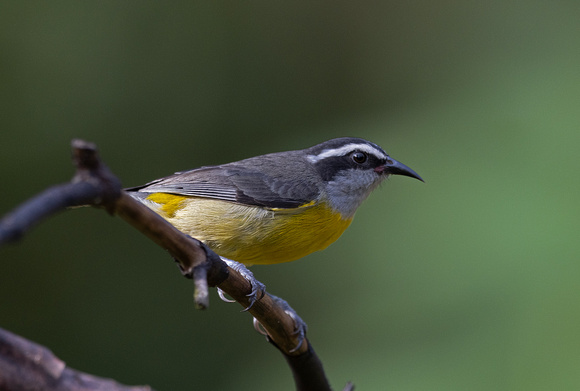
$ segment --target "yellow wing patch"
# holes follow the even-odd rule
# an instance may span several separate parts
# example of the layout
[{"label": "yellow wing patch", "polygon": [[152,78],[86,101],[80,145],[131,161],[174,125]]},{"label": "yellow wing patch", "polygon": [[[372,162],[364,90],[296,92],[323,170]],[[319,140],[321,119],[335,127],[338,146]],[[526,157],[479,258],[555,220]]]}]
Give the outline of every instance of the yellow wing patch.
[{"label": "yellow wing patch", "polygon": [[145,199],[160,205],[159,211],[163,212],[165,214],[164,218],[173,218],[177,212],[183,207],[183,202],[190,197],[171,194],[165,193],[153,193]]}]

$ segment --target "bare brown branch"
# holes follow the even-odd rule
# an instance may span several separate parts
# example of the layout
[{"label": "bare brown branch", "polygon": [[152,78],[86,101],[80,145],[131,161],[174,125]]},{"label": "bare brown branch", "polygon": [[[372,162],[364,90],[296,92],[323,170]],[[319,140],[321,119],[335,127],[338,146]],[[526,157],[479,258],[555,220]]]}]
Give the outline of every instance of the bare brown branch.
[{"label": "bare brown branch", "polygon": [[21,391],[35,390],[56,391],[153,391],[149,386],[124,386],[112,380],[98,377],[69,368],[48,349],[0,328],[0,390]]}]

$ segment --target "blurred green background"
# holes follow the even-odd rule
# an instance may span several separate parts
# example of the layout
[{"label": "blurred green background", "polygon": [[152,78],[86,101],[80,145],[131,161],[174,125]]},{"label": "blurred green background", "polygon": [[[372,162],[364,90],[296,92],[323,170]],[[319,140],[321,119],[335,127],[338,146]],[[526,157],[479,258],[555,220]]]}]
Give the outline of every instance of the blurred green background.
[{"label": "blurred green background", "polygon": [[[351,228],[332,247],[293,263],[252,268],[271,292],[287,299],[309,325],[309,335],[336,390],[352,379],[360,390],[576,390],[580,385],[580,292],[578,178],[580,135],[580,3],[576,1],[360,1],[80,2],[3,2],[0,6],[0,178],[3,185],[1,214],[43,189],[71,178],[70,140],[77,136],[98,143],[103,158],[126,186],[137,185],[172,172],[277,151],[307,147],[332,137],[355,136],[371,139],[424,177],[427,183],[394,176],[362,206]],[[252,329],[250,317],[237,306],[221,302],[212,290],[211,308],[203,313],[192,308],[192,283],[182,277],[167,254],[120,220],[95,209],[76,209],[47,220],[17,244],[0,249],[0,326],[51,348],[68,366],[129,384],[149,384],[159,390],[292,390],[294,383],[282,357]]]}]

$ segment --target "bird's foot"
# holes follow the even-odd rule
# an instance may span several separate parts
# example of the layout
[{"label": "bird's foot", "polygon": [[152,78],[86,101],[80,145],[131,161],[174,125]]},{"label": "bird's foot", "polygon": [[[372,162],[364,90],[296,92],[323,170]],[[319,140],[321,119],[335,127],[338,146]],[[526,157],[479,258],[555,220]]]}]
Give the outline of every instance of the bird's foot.
[{"label": "bird's foot", "polygon": [[[284,300],[276,296],[269,294],[273,301],[274,301],[283,309],[285,313],[293,319],[294,323],[294,335],[297,336],[298,344],[294,348],[290,350],[291,353],[297,351],[302,345],[305,339],[307,330],[307,325],[300,317],[294,309]],[[261,334],[269,338],[268,334],[260,322],[254,317],[253,324],[254,322],[254,328]]]},{"label": "bird's foot", "polygon": [[[266,286],[255,278],[252,272],[242,264],[238,262],[222,257],[220,258],[232,269],[236,271],[242,275],[251,285],[252,290],[250,294],[247,295],[249,299],[250,303],[243,311],[246,311],[250,309],[256,301],[260,300],[264,295],[266,291]],[[224,301],[229,302],[235,302],[235,300],[232,300],[225,297],[225,293],[221,289],[217,288],[219,297]]]}]

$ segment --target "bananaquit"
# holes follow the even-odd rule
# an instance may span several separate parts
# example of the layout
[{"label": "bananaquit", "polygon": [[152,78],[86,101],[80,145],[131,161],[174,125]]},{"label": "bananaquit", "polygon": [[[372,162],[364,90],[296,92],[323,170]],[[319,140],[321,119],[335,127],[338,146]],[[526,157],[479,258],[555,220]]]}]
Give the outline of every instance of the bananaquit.
[{"label": "bananaquit", "polygon": [[222,165],[203,167],[158,179],[142,186],[127,189],[131,195],[159,214],[181,231],[202,241],[220,256],[246,265],[279,263],[292,261],[325,248],[339,238],[351,222],[358,207],[379,184],[391,175],[403,175],[422,180],[412,169],[393,159],[378,145],[359,138],[336,138],[306,149],[268,154]]}]

